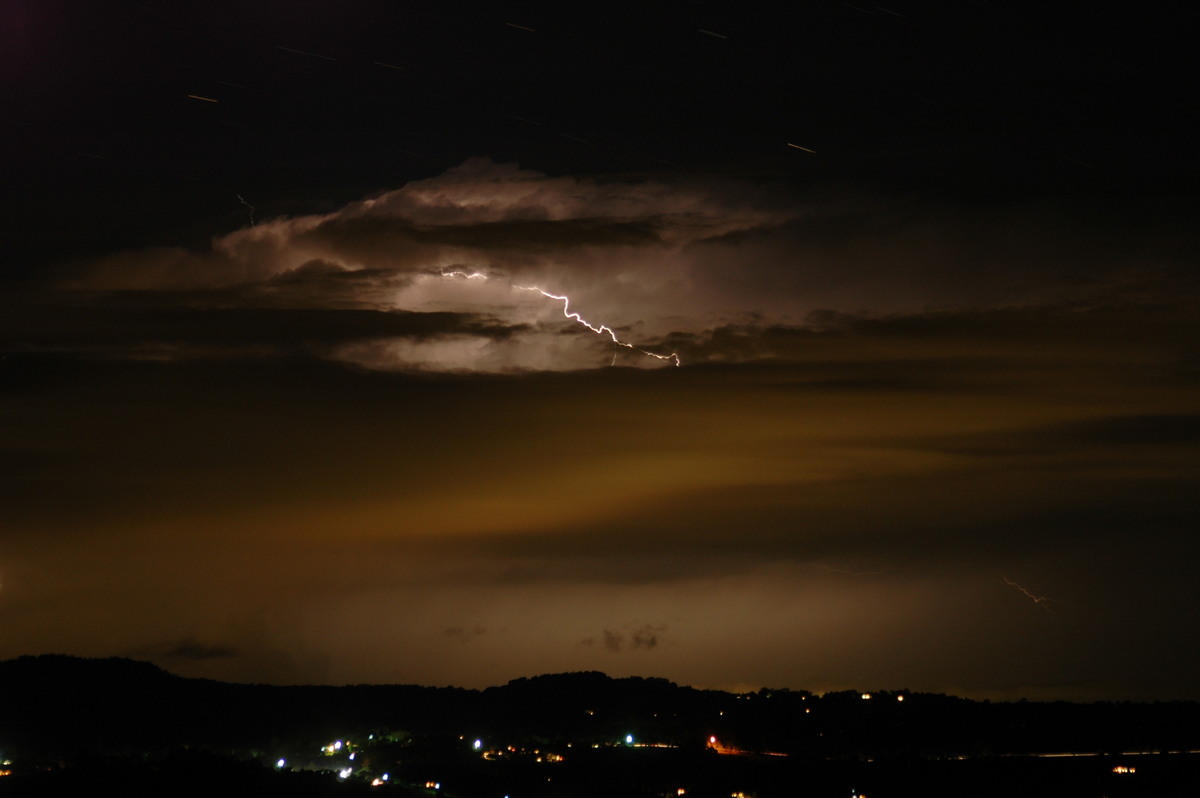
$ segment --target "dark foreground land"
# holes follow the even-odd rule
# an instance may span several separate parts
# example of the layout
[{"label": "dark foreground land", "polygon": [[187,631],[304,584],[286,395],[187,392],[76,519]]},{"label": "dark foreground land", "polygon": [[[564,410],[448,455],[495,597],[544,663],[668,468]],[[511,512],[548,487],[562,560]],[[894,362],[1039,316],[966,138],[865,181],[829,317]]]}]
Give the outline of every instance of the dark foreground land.
[{"label": "dark foreground land", "polygon": [[910,692],[814,694],[784,690],[739,695],[677,686],[662,679],[611,679],[598,672],[541,676],[481,691],[410,686],[286,687],[238,685],[176,677],[143,662],[27,656],[0,665],[0,797],[93,794],[204,796],[349,796],[365,794],[459,798],[542,798],[606,796],[712,798],[936,796],[1135,796],[1192,794],[1200,779],[1200,720],[1200,705],[1188,702],[1145,704],[992,703]]}]

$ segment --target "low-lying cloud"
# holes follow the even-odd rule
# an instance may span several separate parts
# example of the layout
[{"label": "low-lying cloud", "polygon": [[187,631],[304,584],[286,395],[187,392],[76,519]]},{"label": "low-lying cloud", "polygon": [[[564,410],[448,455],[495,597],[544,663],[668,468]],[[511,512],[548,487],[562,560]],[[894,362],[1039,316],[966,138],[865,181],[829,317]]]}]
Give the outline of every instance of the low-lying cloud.
[{"label": "low-lying cloud", "polygon": [[663,636],[667,629],[667,624],[643,624],[636,626],[628,626],[620,629],[604,628],[599,637],[588,637],[580,641],[580,645],[591,648],[597,646],[610,653],[642,650],[647,651],[655,649],[663,640]]}]

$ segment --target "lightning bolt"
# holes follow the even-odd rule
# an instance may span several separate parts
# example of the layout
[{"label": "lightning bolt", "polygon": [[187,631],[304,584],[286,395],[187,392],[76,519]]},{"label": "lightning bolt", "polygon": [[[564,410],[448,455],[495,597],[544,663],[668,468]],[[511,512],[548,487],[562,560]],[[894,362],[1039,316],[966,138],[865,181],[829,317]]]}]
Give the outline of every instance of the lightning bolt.
[{"label": "lightning bolt", "polygon": [[[564,317],[585,327],[598,335],[606,335],[614,344],[656,359],[673,363],[677,367],[681,365],[680,357],[675,353],[663,355],[648,351],[620,339],[612,328],[604,324],[594,324],[585,319],[578,313],[571,310],[569,297],[552,293],[537,286],[525,286],[512,284],[512,287],[517,290],[539,293],[546,298],[561,302]],[[467,272],[455,270],[441,272],[443,277],[473,280],[490,280],[490,276],[480,272]]]},{"label": "lightning bolt", "polygon": [[521,286],[513,285],[518,290],[539,292],[543,296],[563,303],[563,316],[573,320],[599,335],[608,335],[612,342],[623,347],[660,360],[673,362],[675,366],[681,365],[678,354],[662,355],[647,351],[619,339],[614,331],[606,325],[594,325],[575,312],[570,312],[570,299],[564,295],[556,295],[536,286]]},{"label": "lightning bolt", "polygon": [[255,226],[254,212],[255,210],[254,206],[250,204],[239,194],[236,196],[240,203],[249,209],[249,215],[251,226]]},{"label": "lightning bolt", "polygon": [[1036,604],[1043,605],[1050,600],[1044,596],[1037,595],[1023,586],[1011,580],[1001,572],[1001,577],[1006,584],[1017,590]]}]

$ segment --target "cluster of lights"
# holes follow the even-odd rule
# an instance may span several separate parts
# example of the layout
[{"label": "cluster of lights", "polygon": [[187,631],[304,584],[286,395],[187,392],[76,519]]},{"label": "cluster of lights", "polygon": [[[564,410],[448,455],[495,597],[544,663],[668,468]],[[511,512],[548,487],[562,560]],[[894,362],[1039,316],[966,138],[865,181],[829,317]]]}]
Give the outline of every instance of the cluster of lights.
[{"label": "cluster of lights", "polygon": [[483,750],[482,740],[475,740],[471,747],[476,751],[480,751],[483,758],[490,761],[499,759],[508,754],[535,756],[538,763],[558,763],[566,760],[563,755],[551,752],[543,752],[539,749],[531,750],[510,745],[505,750],[495,749]]},{"label": "cluster of lights", "polygon": [[[510,745],[506,751],[516,754],[535,754],[538,762],[563,762],[565,757],[558,754],[536,750],[519,749]],[[350,741],[337,740],[320,748],[327,757],[344,751],[349,752],[348,759],[354,761],[356,754]],[[474,738],[470,744],[473,750],[481,753],[486,760],[505,755],[505,750],[485,750],[482,738]],[[715,735],[707,738],[708,747],[720,753],[748,753],[723,745]],[[674,747],[642,743],[635,743],[635,736],[631,733],[625,735],[622,741],[625,746],[638,747],[652,746],[657,747]],[[348,766],[336,771],[338,781],[345,781],[351,778],[354,772],[353,768]],[[1122,765],[1112,767],[1113,774],[1132,774],[1136,772],[1136,767]],[[371,786],[383,786],[389,783],[389,773],[384,773],[370,781]],[[3,760],[0,764],[0,776],[12,775],[12,770],[7,768],[12,764],[10,760]],[[438,781],[427,781],[424,786],[428,790],[440,792],[442,784]],[[275,768],[280,771],[287,767],[287,761],[280,757],[275,763]],[[730,793],[730,798],[752,798],[749,794],[739,791]],[[686,788],[680,787],[674,793],[675,798],[683,798],[687,792]],[[850,789],[850,798],[868,798],[855,789]],[[876,696],[870,693],[860,693],[861,700],[869,700]],[[898,702],[904,702],[905,696],[901,694],[895,696]],[[468,739],[460,736],[460,740]]]},{"label": "cluster of lights", "polygon": [[[564,762],[564,757],[559,754],[537,750],[519,749],[511,745],[507,747],[507,751],[498,749],[485,749],[484,742],[481,738],[472,738],[470,744],[473,751],[480,752],[484,759],[492,760],[503,756],[507,753],[536,755],[536,762]],[[337,740],[320,748],[327,757],[348,751],[348,758],[351,762],[357,758],[350,741]],[[747,752],[725,745],[714,735],[707,738],[707,747],[720,753],[743,754]],[[634,734],[628,733],[619,741],[628,747],[675,747],[661,744],[637,743]],[[354,773],[353,767],[347,766],[337,771],[337,778],[342,781],[349,779]],[[382,786],[389,783],[389,774],[384,773],[370,781],[371,786]],[[441,791],[441,783],[437,781],[426,781],[425,788],[429,790]],[[1133,773],[1135,768],[1120,766],[1113,768],[1113,773]],[[275,763],[276,769],[283,770],[287,765],[286,759],[280,758]],[[743,792],[733,792],[730,798],[750,798]],[[862,794],[852,790],[850,798],[867,798]],[[679,798],[686,794],[686,788],[679,788],[675,794]],[[869,700],[874,696],[870,693],[861,693],[861,700]],[[0,771],[0,775],[8,775],[10,771]],[[903,701],[905,696],[899,695],[896,700]],[[750,696],[738,696],[738,698],[750,698]],[[599,748],[599,744],[593,744],[593,748]],[[469,739],[460,735],[460,740]]]},{"label": "cluster of lights", "polygon": [[[347,763],[358,761],[358,752],[354,750],[357,746],[350,739],[336,740],[320,747],[323,756],[333,756],[346,753],[347,764],[333,770],[336,779],[344,782],[356,777],[355,766]],[[385,772],[371,779],[370,785],[376,787],[383,786],[390,783],[390,774]],[[274,769],[281,771],[289,768],[287,759],[280,757],[274,763]],[[364,774],[360,768],[357,775],[370,779],[370,774]],[[376,735],[370,734],[367,740],[374,740]],[[440,785],[430,789],[440,789]]]},{"label": "cluster of lights", "polygon": [[[347,761],[352,762],[357,761],[357,752],[353,750],[354,744],[349,740],[337,740],[321,747],[321,752],[326,756],[333,756],[348,751]],[[345,781],[352,777],[355,771],[353,766],[344,766],[335,773],[339,781]],[[388,782],[389,774],[385,773],[371,781],[372,786],[381,786]],[[286,765],[285,759],[281,758],[276,763],[276,769],[283,769]],[[368,740],[374,740],[374,734],[368,736]]]}]

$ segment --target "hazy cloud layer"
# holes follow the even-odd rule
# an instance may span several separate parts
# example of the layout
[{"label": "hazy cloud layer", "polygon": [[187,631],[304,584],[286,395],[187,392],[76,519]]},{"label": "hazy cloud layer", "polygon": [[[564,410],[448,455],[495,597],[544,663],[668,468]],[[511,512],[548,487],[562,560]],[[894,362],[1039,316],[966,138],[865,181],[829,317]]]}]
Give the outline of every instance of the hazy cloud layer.
[{"label": "hazy cloud layer", "polygon": [[[1197,596],[1200,378],[1188,231],[1149,214],[1131,218],[1079,204],[977,208],[825,190],[805,196],[741,179],[562,178],[480,161],[323,216],[269,220],[214,240],[210,251],[146,250],[79,265],[0,297],[0,624],[0,657],[47,650],[96,655],[138,652],[193,675],[273,681],[400,681],[481,686],[543,671],[601,669],[704,684],[937,689],[996,695],[1195,697]],[[679,353],[683,367],[614,344],[563,315],[563,303],[528,288],[571,296],[571,307],[649,353]],[[1050,611],[1008,582],[1053,600]]]}]

